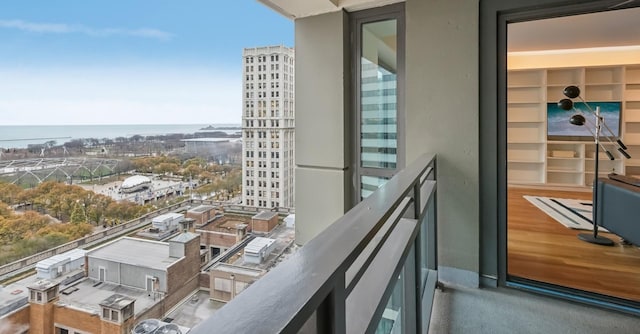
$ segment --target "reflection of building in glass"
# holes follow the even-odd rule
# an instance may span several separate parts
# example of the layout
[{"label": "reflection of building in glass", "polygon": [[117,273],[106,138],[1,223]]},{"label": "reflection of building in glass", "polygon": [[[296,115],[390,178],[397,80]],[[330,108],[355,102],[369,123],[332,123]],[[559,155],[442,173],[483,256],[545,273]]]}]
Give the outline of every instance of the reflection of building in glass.
[{"label": "reflection of building in glass", "polygon": [[364,58],[362,58],[362,85],[361,144],[361,167],[386,168],[395,168],[397,160],[397,129],[396,74]]},{"label": "reflection of building in glass", "polygon": [[[362,58],[361,107],[361,118],[360,159],[361,167],[370,168],[395,169],[397,165],[397,105],[396,74],[377,64],[371,63],[367,58]],[[388,180],[383,177],[362,175],[360,179],[361,185],[361,197],[366,198]]]},{"label": "reflection of building in glass", "polygon": [[243,154],[243,191],[242,200],[244,205],[266,208],[290,208],[294,207],[294,87],[294,49],[282,46],[268,46],[270,47],[245,48],[243,54]]}]

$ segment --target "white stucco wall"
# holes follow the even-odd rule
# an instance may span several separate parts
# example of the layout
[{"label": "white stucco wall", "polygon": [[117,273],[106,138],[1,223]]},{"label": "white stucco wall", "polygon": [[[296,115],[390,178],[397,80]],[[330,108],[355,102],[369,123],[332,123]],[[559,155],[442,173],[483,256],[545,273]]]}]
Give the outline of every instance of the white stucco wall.
[{"label": "white stucco wall", "polygon": [[[425,152],[438,153],[438,177],[439,257],[444,276],[452,274],[451,280],[467,285],[478,285],[479,257],[479,109],[478,91],[479,71],[478,64],[479,0],[407,0],[406,5],[406,66],[405,97],[406,161],[407,165]],[[345,90],[350,75],[346,48],[341,41],[347,26],[341,11],[296,20],[296,148],[297,152],[296,169],[296,238],[302,245],[343,214],[350,196],[344,194],[352,188],[348,172],[350,130],[348,126],[350,98]]]},{"label": "white stucco wall", "polygon": [[295,29],[296,63],[296,168],[295,172],[296,184],[295,200],[296,204],[296,243],[303,244],[311,239],[327,226],[342,216],[347,209],[351,186],[345,182],[348,176],[349,151],[348,122],[349,117],[348,108],[349,73],[345,68],[348,64],[348,52],[344,44],[348,23],[344,12],[335,12],[296,20]]},{"label": "white stucco wall", "polygon": [[[478,62],[479,6],[478,0],[408,0],[406,4],[407,21],[406,62],[406,126],[407,164],[425,152],[435,152],[438,156],[438,211],[439,255],[440,265],[465,271],[472,275],[479,271],[479,108],[478,92],[479,72]],[[466,277],[467,285],[475,285],[474,277]]]}]

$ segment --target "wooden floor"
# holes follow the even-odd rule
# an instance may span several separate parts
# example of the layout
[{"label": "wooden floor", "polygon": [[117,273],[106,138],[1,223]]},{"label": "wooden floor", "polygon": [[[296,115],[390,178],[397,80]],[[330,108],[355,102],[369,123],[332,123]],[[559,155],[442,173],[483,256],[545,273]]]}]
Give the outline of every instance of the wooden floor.
[{"label": "wooden floor", "polygon": [[612,247],[595,245],[579,240],[576,235],[587,231],[566,228],[524,199],[523,195],[581,199],[591,199],[591,192],[578,192],[508,187],[508,271],[510,275],[636,301],[640,301],[640,247],[620,245],[620,238],[615,235],[607,233],[600,234],[611,238],[616,244]]}]

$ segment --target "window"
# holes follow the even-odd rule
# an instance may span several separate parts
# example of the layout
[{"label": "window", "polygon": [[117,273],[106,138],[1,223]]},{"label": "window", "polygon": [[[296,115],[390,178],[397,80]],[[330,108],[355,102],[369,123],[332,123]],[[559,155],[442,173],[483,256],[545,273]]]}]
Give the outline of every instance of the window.
[{"label": "window", "polygon": [[220,291],[227,292],[231,293],[231,281],[227,279],[224,279],[216,277],[214,279],[214,289]]},{"label": "window", "polygon": [[352,53],[355,58],[356,67],[354,84],[356,112],[356,119],[354,132],[356,147],[353,158],[357,162],[355,175],[357,187],[354,200],[357,202],[366,197],[383,184],[399,170],[404,160],[403,133],[403,89],[402,84],[404,77],[404,9],[402,5],[380,9],[376,9],[359,12],[352,16],[356,50]]}]

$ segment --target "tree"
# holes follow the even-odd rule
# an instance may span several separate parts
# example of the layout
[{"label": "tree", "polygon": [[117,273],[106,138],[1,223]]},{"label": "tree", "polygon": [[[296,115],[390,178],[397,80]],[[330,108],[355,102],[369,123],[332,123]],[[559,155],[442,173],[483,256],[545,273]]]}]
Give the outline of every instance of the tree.
[{"label": "tree", "polygon": [[179,169],[179,165],[174,163],[166,162],[162,162],[155,166],[153,170],[154,173],[160,174],[164,174],[177,173]]},{"label": "tree", "polygon": [[182,170],[182,174],[186,177],[193,178],[194,176],[198,176],[202,171],[202,169],[200,166],[193,164],[191,164],[187,166]]},{"label": "tree", "polygon": [[4,202],[8,204],[17,204],[23,190],[19,186],[10,183],[0,182],[0,201]]},{"label": "tree", "polygon": [[197,158],[192,158],[187,160],[183,163],[183,167],[186,168],[190,167],[188,166],[193,166],[202,167],[206,166],[206,164],[205,160],[199,157],[195,157]]},{"label": "tree", "polygon": [[76,203],[71,214],[70,221],[75,224],[81,223],[87,221],[84,209],[79,202],[76,202]]}]

